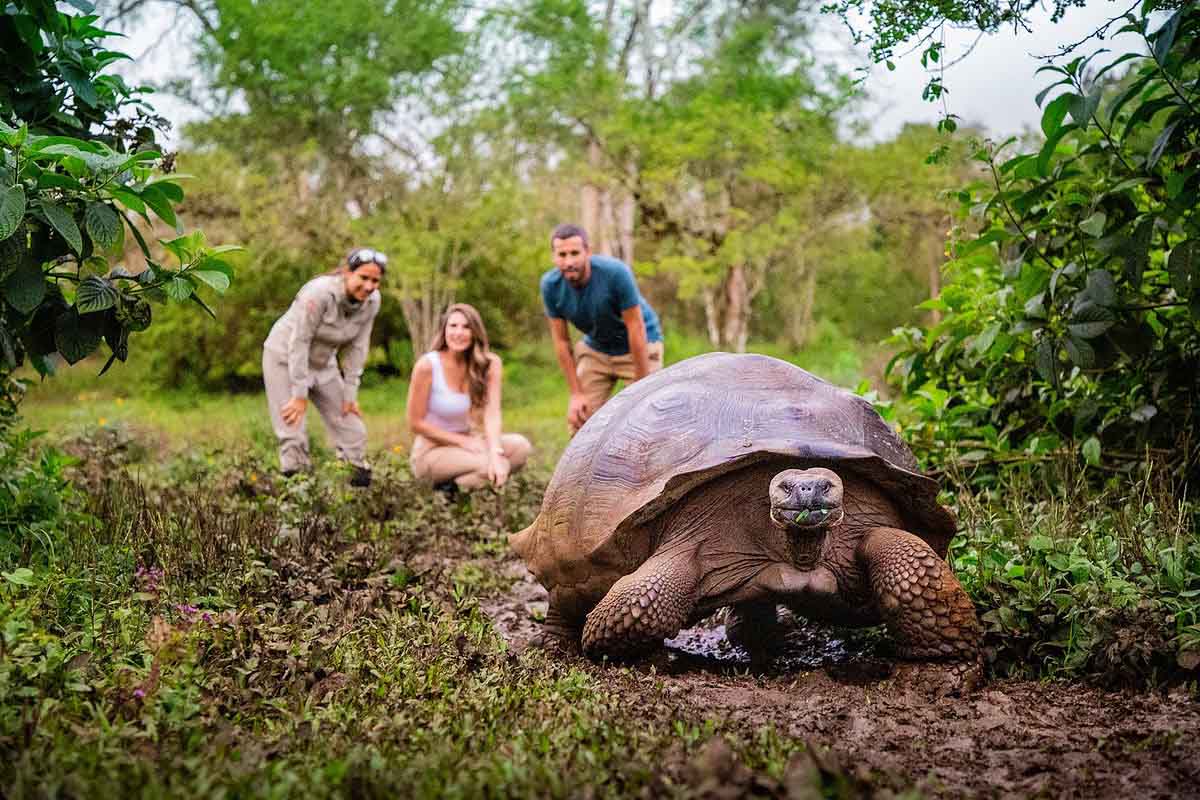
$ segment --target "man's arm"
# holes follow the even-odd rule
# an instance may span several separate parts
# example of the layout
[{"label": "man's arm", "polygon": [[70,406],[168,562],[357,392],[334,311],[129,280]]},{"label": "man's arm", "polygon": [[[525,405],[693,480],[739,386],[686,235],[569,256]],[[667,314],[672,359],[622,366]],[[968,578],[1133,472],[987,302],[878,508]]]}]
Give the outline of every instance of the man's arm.
[{"label": "man's arm", "polygon": [[573,395],[578,394],[580,390],[573,353],[566,320],[561,318],[546,317],[549,327],[558,363],[566,379],[569,391]]},{"label": "man's arm", "polygon": [[643,378],[650,373],[650,368],[647,337],[645,324],[640,305],[636,305],[622,311],[622,318],[627,330],[630,353],[633,359],[635,375],[635,380]]},{"label": "man's arm", "polygon": [[568,424],[575,428],[581,427],[587,416],[588,410],[585,397],[582,392],[579,382],[566,320],[561,318],[547,317],[557,359],[566,380],[570,396],[567,415]]}]

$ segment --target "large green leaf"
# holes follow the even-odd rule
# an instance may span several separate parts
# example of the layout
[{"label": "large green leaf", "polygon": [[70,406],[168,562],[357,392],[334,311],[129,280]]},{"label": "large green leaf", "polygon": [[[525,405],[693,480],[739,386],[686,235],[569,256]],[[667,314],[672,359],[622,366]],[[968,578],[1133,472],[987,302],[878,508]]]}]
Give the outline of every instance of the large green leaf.
[{"label": "large green leaf", "polygon": [[65,81],[70,85],[78,100],[93,108],[98,105],[99,99],[96,89],[88,74],[82,70],[69,64],[61,64],[60,71]]},{"label": "large green leaf", "polygon": [[1059,131],[1071,105],[1080,96],[1069,92],[1058,96],[1045,107],[1041,121],[1041,127],[1044,134],[1047,138],[1052,137]]},{"label": "large green leaf", "polygon": [[26,199],[23,187],[18,184],[0,190],[0,240],[9,238],[21,223],[26,209]]},{"label": "large green leaf", "polygon": [[151,184],[169,201],[176,204],[182,202],[184,198],[184,193],[181,187],[176,183],[172,181],[161,180],[156,181]]},{"label": "large green leaf", "polygon": [[1144,219],[1136,227],[1125,254],[1124,263],[1124,273],[1126,278],[1134,288],[1140,287],[1144,271],[1150,262],[1150,249],[1154,227],[1153,219]]},{"label": "large green leaf", "polygon": [[72,308],[58,315],[55,324],[54,338],[57,350],[69,364],[77,363],[95,351],[101,342],[102,334],[102,314],[80,314]]},{"label": "large green leaf", "polygon": [[101,249],[110,249],[118,246],[124,242],[124,229],[120,216],[110,205],[100,202],[89,202],[85,210],[85,226],[90,237]]},{"label": "large green leaf", "polygon": [[231,282],[229,277],[223,272],[214,270],[200,269],[189,270],[188,274],[206,284],[219,293],[224,293],[229,287]]},{"label": "large green leaf", "polygon": [[1082,369],[1092,369],[1096,363],[1095,351],[1087,341],[1081,338],[1068,334],[1064,339],[1064,346],[1071,361]]},{"label": "large green leaf", "polygon": [[60,234],[77,255],[83,252],[83,241],[81,232],[71,211],[58,203],[42,199],[40,206],[47,219],[55,230]]},{"label": "large green leaf", "polygon": [[1117,292],[1115,282],[1111,273],[1104,269],[1094,269],[1088,273],[1084,290],[1079,297],[1103,307],[1111,307],[1115,305],[1117,300]]},{"label": "large green leaf", "polygon": [[156,185],[149,185],[141,193],[141,199],[162,219],[178,231],[182,230],[174,212],[171,201],[162,188]]},{"label": "large green leaf", "polygon": [[1116,314],[1110,309],[1093,303],[1089,303],[1079,308],[1072,316],[1068,324],[1068,330],[1075,336],[1081,339],[1089,339],[1097,337],[1105,333],[1115,324]]},{"label": "large green leaf", "polygon": [[203,258],[189,272],[193,277],[205,283],[221,294],[228,289],[231,284],[233,276],[233,268],[223,260],[210,255]]},{"label": "large green leaf", "polygon": [[1102,211],[1096,211],[1085,220],[1079,224],[1080,229],[1094,238],[1099,238],[1103,233],[1105,224],[1108,216]]},{"label": "large green leaf", "polygon": [[1036,344],[1034,353],[1035,359],[1035,366],[1042,379],[1056,387],[1059,383],[1058,362],[1057,350],[1058,346],[1057,342],[1052,336],[1043,336]]},{"label": "large green leaf", "polygon": [[195,259],[206,244],[204,234],[200,231],[194,231],[193,233],[177,237],[170,240],[160,240],[161,244],[178,259],[181,265],[186,265]]},{"label": "large green leaf", "polygon": [[175,274],[166,278],[163,283],[162,287],[168,296],[173,299],[179,301],[184,301],[195,292],[195,284],[185,275],[179,274]]},{"label": "large green leaf", "polygon": [[1181,122],[1189,118],[1187,115],[1173,115],[1179,117],[1165,126],[1156,139],[1147,158],[1146,166],[1149,168],[1154,166],[1170,144],[1171,138]]},{"label": "large green leaf", "polygon": [[1179,297],[1184,300],[1188,300],[1195,291],[1200,290],[1200,257],[1200,240],[1189,239],[1175,246],[1168,255],[1168,270],[1172,286]]},{"label": "large green leaf", "polygon": [[1149,37],[1154,43],[1154,58],[1160,65],[1166,63],[1169,52],[1173,45],[1181,23],[1186,13],[1189,9],[1190,3],[1184,3],[1167,21],[1161,28]]},{"label": "large green leaf", "polygon": [[31,313],[43,300],[46,294],[46,281],[41,269],[36,262],[27,259],[17,266],[4,282],[4,298],[12,308],[24,314]]},{"label": "large green leaf", "polygon": [[146,205],[138,195],[132,191],[123,187],[111,186],[109,192],[113,198],[119,202],[124,206],[140,214],[145,214],[146,209]]},{"label": "large green leaf", "polygon": [[28,258],[27,236],[24,227],[20,227],[16,233],[6,239],[0,241],[0,286],[4,283],[13,271]]},{"label": "large green leaf", "polygon": [[1077,124],[1071,123],[1057,129],[1046,141],[1038,154],[1037,163],[1038,174],[1042,177],[1048,177],[1050,163],[1062,138],[1072,131],[1078,129]]},{"label": "large green leaf", "polygon": [[96,275],[85,277],[79,285],[76,292],[75,305],[80,313],[88,313],[106,310],[115,306],[118,300],[119,292],[113,283],[107,279]]},{"label": "large green leaf", "polygon": [[1074,122],[1080,126],[1081,130],[1085,130],[1088,126],[1098,107],[1102,96],[1102,87],[1097,86],[1086,96],[1073,95],[1068,110]]}]

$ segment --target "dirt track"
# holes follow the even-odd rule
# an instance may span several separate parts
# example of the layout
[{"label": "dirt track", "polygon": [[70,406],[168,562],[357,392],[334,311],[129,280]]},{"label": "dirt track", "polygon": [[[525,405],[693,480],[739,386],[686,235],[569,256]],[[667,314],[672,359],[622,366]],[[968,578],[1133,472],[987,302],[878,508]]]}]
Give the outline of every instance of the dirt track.
[{"label": "dirt track", "polygon": [[[1136,797],[1175,798],[1200,797],[1200,704],[1180,691],[1165,694],[1108,692],[1081,684],[994,680],[968,697],[946,697],[939,669],[892,662],[874,655],[870,640],[840,641],[821,629],[798,625],[790,635],[786,654],[764,670],[754,670],[725,642],[719,620],[711,620],[673,640],[673,647],[636,667],[658,672],[681,717],[712,720],[750,735],[769,725],[781,735],[807,742],[839,770],[848,773],[862,795],[916,788],[922,795],[946,797]],[[509,591],[484,606],[514,650],[522,650],[538,627],[532,615],[544,609],[545,592],[519,564],[507,560],[502,568],[516,581]],[[718,780],[706,782],[715,797],[762,796],[762,784],[745,770],[733,770],[715,766]],[[721,762],[728,754],[708,752],[706,757]],[[639,691],[634,684],[617,690]]]}]

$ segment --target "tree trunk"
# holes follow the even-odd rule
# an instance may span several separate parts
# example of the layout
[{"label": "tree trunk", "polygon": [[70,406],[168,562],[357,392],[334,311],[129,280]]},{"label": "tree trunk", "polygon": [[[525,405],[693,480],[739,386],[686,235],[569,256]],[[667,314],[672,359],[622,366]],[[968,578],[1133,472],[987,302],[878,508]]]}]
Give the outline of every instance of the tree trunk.
[{"label": "tree trunk", "polygon": [[[617,247],[615,255],[623,261],[632,267],[634,262],[635,199],[631,190],[623,187],[619,192],[618,200],[615,206],[614,223],[616,235],[615,239]],[[630,162],[626,167],[626,172],[630,187],[635,185],[637,173],[637,163]]]},{"label": "tree trunk", "polygon": [[805,268],[802,261],[804,280],[804,286],[799,313],[794,318],[796,322],[794,329],[793,339],[796,347],[801,348],[808,343],[812,334],[815,299],[816,269]]},{"label": "tree trunk", "polygon": [[589,138],[587,144],[588,162],[591,174],[581,188],[581,208],[580,223],[589,234],[591,247],[595,250],[601,245],[601,235],[602,204],[604,200],[601,189],[596,183],[592,175],[598,173],[602,159],[602,154],[599,142],[593,138]]},{"label": "tree trunk", "polygon": [[400,305],[415,351],[418,355],[429,347],[438,329],[441,316],[447,307],[455,301],[455,286],[465,267],[465,260],[458,258],[461,242],[455,242],[449,258],[445,264],[438,267],[425,279],[413,281],[402,277],[400,283]]},{"label": "tree trunk", "polygon": [[710,345],[715,348],[719,348],[721,343],[720,338],[720,312],[717,301],[717,289],[704,289],[703,294],[705,309],[706,326]]},{"label": "tree trunk", "polygon": [[748,288],[744,265],[738,264],[732,267],[725,280],[725,315],[722,339],[722,346],[732,347],[735,352],[744,353],[748,337],[749,305]]}]

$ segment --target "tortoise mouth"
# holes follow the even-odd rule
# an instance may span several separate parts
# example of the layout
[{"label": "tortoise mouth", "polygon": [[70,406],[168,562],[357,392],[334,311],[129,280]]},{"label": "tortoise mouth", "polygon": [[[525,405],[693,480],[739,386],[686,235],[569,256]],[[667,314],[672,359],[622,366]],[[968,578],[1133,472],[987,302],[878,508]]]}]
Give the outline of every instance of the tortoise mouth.
[{"label": "tortoise mouth", "polygon": [[811,530],[823,528],[840,522],[845,513],[840,506],[811,505],[813,506],[793,507],[776,506],[771,508],[771,517],[776,523],[803,530]]}]

